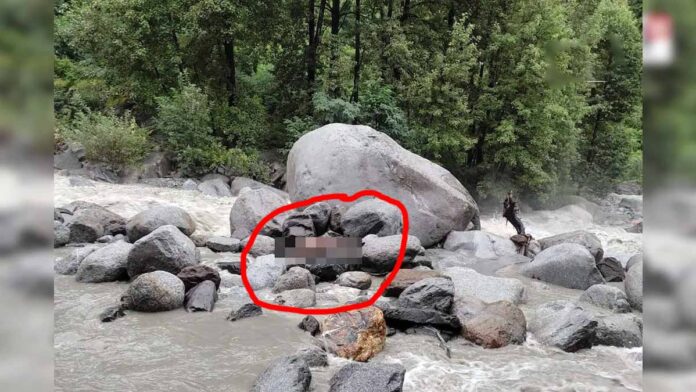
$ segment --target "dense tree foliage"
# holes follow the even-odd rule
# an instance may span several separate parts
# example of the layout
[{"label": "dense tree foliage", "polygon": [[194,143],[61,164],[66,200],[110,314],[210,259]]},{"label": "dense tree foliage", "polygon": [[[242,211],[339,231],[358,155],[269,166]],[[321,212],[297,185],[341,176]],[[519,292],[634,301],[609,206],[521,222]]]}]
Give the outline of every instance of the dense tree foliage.
[{"label": "dense tree foliage", "polygon": [[56,3],[56,52],[55,107],[61,130],[95,112],[131,113],[140,126],[151,130],[150,138],[163,148],[173,151],[182,169],[193,175],[225,167],[237,159],[246,163],[232,172],[263,177],[256,152],[268,149],[286,150],[301,134],[328,122],[365,123],[394,137],[401,145],[445,166],[481,198],[510,188],[542,200],[559,192],[582,190],[600,192],[609,188],[614,182],[641,175],[641,65],[640,2],[623,0],[331,0],[66,0]]}]

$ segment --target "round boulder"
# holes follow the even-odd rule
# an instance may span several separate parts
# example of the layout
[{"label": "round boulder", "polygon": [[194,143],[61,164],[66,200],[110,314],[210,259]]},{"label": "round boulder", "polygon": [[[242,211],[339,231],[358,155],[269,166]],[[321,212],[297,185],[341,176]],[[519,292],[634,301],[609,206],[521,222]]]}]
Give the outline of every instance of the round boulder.
[{"label": "round boulder", "polygon": [[280,277],[275,284],[272,291],[276,293],[282,292],[287,290],[300,289],[307,289],[314,290],[315,286],[314,278],[308,270],[300,267],[295,266],[290,268],[287,272],[280,276]]},{"label": "round boulder", "polygon": [[574,243],[560,243],[560,244],[549,247],[540,252],[531,262],[521,267],[520,273],[525,276],[568,288],[584,290],[595,284],[604,283],[604,280],[595,263],[595,259],[589,251],[584,246]]},{"label": "round boulder", "polygon": [[525,342],[526,338],[526,318],[520,309],[509,301],[499,301],[485,306],[482,310],[471,317],[464,320],[460,320],[462,323],[462,334],[466,339],[486,348],[497,348],[513,344],[521,344]]},{"label": "round boulder", "polygon": [[196,224],[192,217],[184,210],[175,206],[157,206],[141,212],[132,217],[128,222],[126,226],[127,234],[130,242],[133,243],[160,227],[167,225],[172,225],[176,227],[187,236],[191,236],[196,229]]},{"label": "round boulder", "polygon": [[393,235],[401,233],[402,229],[402,218],[401,213],[395,206],[378,199],[369,199],[358,202],[347,209],[341,220],[341,225],[345,235],[351,237],[357,237],[361,238],[370,234],[374,234],[381,237]]},{"label": "round boulder", "polygon": [[322,333],[320,339],[325,345],[326,350],[338,356],[356,361],[365,362],[383,349],[386,338],[386,324],[382,311],[375,307],[368,307],[355,311],[336,313],[329,315],[323,322],[321,328]]},{"label": "round boulder", "polygon": [[[231,208],[229,219],[231,233],[235,233],[236,230],[243,229],[252,232],[258,223],[266,216],[274,210],[287,204],[287,200],[267,188],[259,188],[255,189],[251,189],[241,193]],[[264,226],[261,234],[268,235],[273,237],[282,235],[282,224],[286,214],[282,214],[276,216]]]},{"label": "round boulder", "polygon": [[557,347],[568,352],[572,352],[591,347],[594,341],[598,322],[593,315],[572,302],[563,300],[558,300],[543,304],[537,307],[534,315],[529,324],[529,329],[541,343]]},{"label": "round boulder", "polygon": [[626,274],[626,277],[624,281],[627,298],[632,308],[642,311],[643,299],[643,262],[633,264]]},{"label": "round boulder", "polygon": [[354,288],[362,290],[365,290],[370,288],[372,284],[372,279],[370,275],[364,272],[360,271],[349,271],[345,272],[338,276],[336,283],[341,286]]},{"label": "round boulder", "polygon": [[307,361],[303,358],[299,356],[287,356],[272,361],[266,369],[258,375],[251,389],[251,392],[308,392],[310,385],[312,376]]},{"label": "round boulder", "polygon": [[398,392],[402,391],[406,369],[402,365],[398,364],[376,363],[371,362],[369,363],[351,363],[344,366],[331,378],[329,392]]},{"label": "round boulder", "polygon": [[177,275],[178,278],[184,283],[185,291],[188,291],[200,283],[208,280],[214,283],[216,289],[219,289],[221,278],[219,272],[215,269],[206,265],[200,264],[187,266],[181,269]]},{"label": "round boulder", "polygon": [[615,287],[604,284],[599,284],[589,287],[580,297],[580,301],[587,302],[597,306],[612,310],[613,312],[620,313],[630,312],[631,308],[625,293],[621,290]]},{"label": "round boulder", "polygon": [[172,310],[181,307],[184,302],[185,291],[183,282],[177,276],[165,271],[155,271],[139,275],[130,285],[125,294],[123,301],[127,309],[146,312],[152,312]]},{"label": "round boulder", "polygon": [[133,247],[128,257],[127,269],[130,277],[132,278],[140,274],[160,270],[165,271],[175,274],[179,273],[183,267],[198,264],[196,248],[194,243],[176,227],[171,225],[167,225],[158,228],[149,234],[141,238],[133,244]]},{"label": "round boulder", "polygon": [[132,244],[122,241],[117,241],[92,252],[79,264],[76,275],[76,280],[80,282],[93,283],[107,282],[128,279],[127,266],[127,262],[129,253],[133,247]]},{"label": "round boulder", "polygon": [[[395,235],[383,237],[379,237],[375,235],[368,235],[363,239],[362,256],[363,262],[361,268],[365,271],[372,273],[381,274],[390,272],[394,267],[397,258],[399,254],[402,236],[400,235]],[[403,262],[408,262],[413,260],[415,256],[424,251],[417,237],[408,235],[405,256]]]},{"label": "round boulder", "polygon": [[578,230],[572,232],[564,233],[549,237],[544,238],[539,240],[542,250],[552,247],[559,244],[568,243],[573,243],[581,245],[587,249],[592,255],[596,261],[601,261],[604,253],[601,242],[597,236],[584,230]]}]

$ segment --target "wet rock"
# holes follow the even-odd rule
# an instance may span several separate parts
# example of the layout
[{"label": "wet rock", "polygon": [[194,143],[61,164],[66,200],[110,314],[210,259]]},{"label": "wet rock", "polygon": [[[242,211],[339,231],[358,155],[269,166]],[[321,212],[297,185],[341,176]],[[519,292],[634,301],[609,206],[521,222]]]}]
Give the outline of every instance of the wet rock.
[{"label": "wet rock", "polygon": [[99,314],[99,318],[101,322],[110,322],[125,316],[125,313],[121,305],[116,305],[107,308]]},{"label": "wet rock", "polygon": [[428,270],[400,269],[394,279],[386,289],[383,295],[389,297],[398,297],[401,292],[411,285],[421,280],[434,277],[440,277],[444,275],[436,271]]},{"label": "wet rock", "polygon": [[325,349],[338,356],[362,362],[367,361],[383,349],[386,338],[386,324],[382,311],[375,307],[367,307],[360,310],[330,314],[323,322],[321,328],[322,332],[320,340],[325,344]]},{"label": "wet rock", "polygon": [[218,236],[214,236],[207,239],[206,246],[210,249],[216,252],[241,252],[241,241],[235,238]]},{"label": "wet rock", "polygon": [[[383,237],[379,237],[375,235],[371,235],[364,238],[362,247],[363,261],[361,268],[365,271],[372,273],[386,273],[391,272],[393,268],[399,253],[402,235],[395,235]],[[408,238],[404,261],[411,261],[418,254],[424,251],[417,237],[409,235]]]},{"label": "wet rock", "polygon": [[314,291],[309,289],[293,289],[291,290],[284,291],[275,297],[274,302],[281,305],[292,307],[303,308],[307,308],[315,306],[316,302],[316,295]]},{"label": "wet rock", "polygon": [[246,190],[263,189],[275,193],[284,199],[288,199],[288,194],[279,189],[277,189],[265,184],[246,177],[235,177],[231,183],[230,190],[233,196],[239,196],[245,188],[249,188]]},{"label": "wet rock", "polygon": [[617,313],[623,313],[630,312],[631,308],[625,293],[621,290],[615,287],[603,284],[598,284],[590,287],[580,296],[579,300],[590,303],[597,306],[611,310]]},{"label": "wet rock", "polygon": [[59,274],[64,275],[72,275],[76,274],[80,264],[87,256],[99,248],[99,246],[93,245],[87,245],[87,246],[76,248],[68,255],[64,257],[56,259],[54,266],[54,271]]},{"label": "wet rock", "polygon": [[282,225],[282,232],[284,237],[312,237],[317,236],[312,218],[307,214],[300,212],[296,212],[287,216]]},{"label": "wet rock", "polygon": [[320,307],[336,306],[351,303],[356,300],[357,300],[360,295],[361,291],[355,288],[351,288],[330,283],[321,283],[316,286],[317,302]]},{"label": "wet rock", "polygon": [[526,338],[526,318],[520,309],[509,301],[500,301],[488,305],[471,317],[461,320],[462,324],[462,334],[466,339],[486,348],[497,348],[512,344],[521,344],[525,342]]},{"label": "wet rock", "polygon": [[[484,310],[487,304],[476,297],[470,296],[457,296],[453,303],[452,310],[452,314],[455,315],[462,324],[477,315]],[[510,302],[508,301],[497,301],[500,302]]]},{"label": "wet rock", "polygon": [[67,179],[69,180],[69,185],[73,187],[93,187],[95,186],[93,182],[89,179],[81,176],[71,176]]},{"label": "wet rock", "polygon": [[332,207],[331,205],[325,202],[319,202],[311,205],[306,208],[303,212],[309,216],[313,222],[316,235],[320,236],[324,234],[329,230],[331,217]]},{"label": "wet rock", "polygon": [[257,377],[251,389],[252,392],[305,392],[309,391],[312,376],[308,365],[305,359],[297,356],[290,356],[277,359],[271,362],[267,368]]},{"label": "wet rock", "polygon": [[371,362],[369,363],[351,363],[343,367],[331,378],[329,392],[401,392],[403,388],[404,378],[406,370],[401,364],[395,364],[375,363]]},{"label": "wet rock", "polygon": [[132,278],[140,274],[160,270],[165,271],[175,274],[179,273],[183,267],[198,264],[198,259],[195,244],[184,234],[177,227],[170,225],[166,225],[158,228],[135,242],[128,258],[127,268],[129,276]]},{"label": "wet rock", "polygon": [[433,277],[421,280],[413,284],[407,288],[400,294],[397,302],[397,306],[407,308],[430,309],[446,313],[449,313],[452,305],[454,294],[454,285],[449,278],[439,277]]},{"label": "wet rock", "polygon": [[196,229],[196,224],[192,217],[187,212],[180,208],[175,206],[155,206],[139,213],[132,217],[127,223],[126,228],[129,241],[133,243],[160,227],[168,225],[172,225],[176,227],[187,236],[191,236]]},{"label": "wet rock", "polygon": [[186,293],[187,292],[197,285],[205,281],[210,281],[214,283],[216,291],[220,286],[221,280],[219,272],[213,268],[202,264],[197,264],[184,267],[176,276],[184,283]]},{"label": "wet rock", "polygon": [[558,300],[543,304],[536,308],[535,314],[528,325],[529,329],[542,344],[554,346],[568,352],[572,352],[591,347],[596,335],[597,322],[594,316],[579,306],[569,301]]},{"label": "wet rock", "polygon": [[336,280],[341,274],[349,270],[350,265],[342,264],[308,264],[300,266],[311,272],[316,278],[318,282],[332,282]]},{"label": "wet rock", "polygon": [[379,304],[388,326],[401,330],[406,330],[413,327],[429,326],[448,333],[457,334],[461,331],[461,325],[456,316],[444,313],[436,310],[428,309],[409,308],[399,307],[395,304]]},{"label": "wet rock", "polygon": [[195,286],[186,292],[185,297],[185,308],[187,312],[196,312],[201,311],[212,312],[218,297],[216,284],[209,280],[206,280]]},{"label": "wet rock", "polygon": [[135,278],[128,288],[124,297],[123,301],[127,309],[146,312],[154,312],[171,310],[181,307],[184,303],[184,299],[185,291],[183,282],[177,276],[165,271],[153,271],[155,272],[144,273]]},{"label": "wet rock", "polygon": [[641,263],[642,265],[643,259],[643,253],[639,253],[634,255],[627,261],[625,266],[625,270],[628,271],[633,265]]},{"label": "wet rock", "polygon": [[68,147],[65,151],[54,155],[54,168],[60,170],[70,170],[81,169],[82,165],[81,161],[84,157],[84,148],[79,144],[74,144]]},{"label": "wet rock", "polygon": [[188,179],[183,183],[182,188],[184,190],[193,191],[198,189],[198,184],[195,180],[191,179]]},{"label": "wet rock", "polygon": [[246,303],[236,310],[234,310],[225,318],[229,321],[236,321],[245,318],[254,317],[262,315],[262,308],[255,304],[251,303]]},{"label": "wet rock", "polygon": [[338,205],[332,205],[329,220],[329,230],[342,235],[343,233],[343,229],[341,224],[343,212],[342,206]]},{"label": "wet rock", "polygon": [[525,265],[520,269],[520,273],[525,276],[561,286],[569,288],[584,290],[595,284],[604,283],[604,279],[597,268],[595,260],[588,250],[584,246],[574,243],[561,243],[545,249],[534,258],[531,263]]},{"label": "wet rock", "polygon": [[617,194],[630,195],[642,195],[642,185],[634,181],[628,181],[617,184],[614,189]]},{"label": "wet rock", "polygon": [[122,280],[128,280],[127,266],[128,256],[134,245],[119,240],[118,242],[112,243],[94,251],[84,258],[77,269],[76,278],[77,282],[92,283],[108,282]]},{"label": "wet rock", "polygon": [[515,245],[510,239],[498,236],[478,230],[471,231],[453,231],[447,235],[446,239],[443,245],[443,249],[451,251],[461,252],[471,256],[486,259],[498,258],[502,256],[515,255],[518,253]]},{"label": "wet rock", "polygon": [[294,356],[301,359],[305,361],[309,367],[323,367],[328,366],[328,357],[326,352],[321,349],[317,347],[308,347],[297,351]]},{"label": "wet rock", "polygon": [[197,189],[202,193],[209,196],[216,197],[233,197],[228,184],[218,177],[214,179],[210,179],[203,181],[198,185]]},{"label": "wet rock", "polygon": [[241,273],[241,262],[239,261],[230,261],[224,260],[226,261],[221,261],[216,263],[217,267],[230,273],[236,275],[240,275]]},{"label": "wet rock", "polygon": [[72,243],[93,243],[99,238],[106,234],[116,234],[125,232],[125,219],[100,206],[94,206],[87,208],[77,208],[73,214],[68,226],[70,230],[70,237],[69,241]]},{"label": "wet rock", "polygon": [[568,243],[572,243],[580,245],[586,248],[591,254],[596,261],[601,261],[604,253],[601,242],[597,236],[584,230],[578,230],[572,232],[564,233],[549,237],[544,238],[539,240],[542,250],[552,247],[559,244]]},{"label": "wet rock", "polygon": [[365,290],[370,288],[372,284],[372,280],[370,275],[364,272],[360,271],[349,271],[341,274],[336,280],[336,284],[347,287],[350,287],[362,290]]},{"label": "wet rock", "polygon": [[277,259],[272,255],[264,255],[251,260],[251,258],[247,260],[247,277],[250,284],[253,289],[256,290],[274,286],[276,282],[285,271],[285,263],[281,260]]},{"label": "wet rock", "polygon": [[450,277],[455,287],[455,297],[464,296],[473,296],[487,303],[505,300],[517,305],[525,300],[525,290],[524,286],[519,280],[511,278],[502,278],[483,275],[469,268],[455,267],[443,270],[443,275]]},{"label": "wet rock", "polygon": [[231,181],[230,177],[227,176],[219,173],[209,173],[205,175],[199,180],[203,181],[214,180],[219,180],[221,181],[229,187]]},{"label": "wet rock", "polygon": [[382,237],[400,234],[402,230],[402,218],[401,213],[398,208],[388,203],[378,199],[369,199],[360,201],[348,208],[342,217],[341,224],[345,235],[351,237],[357,237],[361,238],[366,236],[372,234]]},{"label": "wet rock", "polygon": [[[251,248],[249,254],[256,257],[267,255],[273,255],[275,251],[275,241],[273,238],[263,235],[258,235],[255,239]],[[250,238],[251,237],[247,237],[242,240],[240,244],[242,249],[246,248],[246,246]]]},{"label": "wet rock", "polygon": [[236,229],[232,232],[231,237],[234,238],[239,239],[240,241],[245,239],[249,237],[251,233],[251,231],[243,228],[240,228]]},{"label": "wet rock", "polygon": [[58,221],[54,221],[54,248],[61,247],[69,243],[70,235],[70,231],[68,227],[62,223]]},{"label": "wet rock", "polygon": [[629,302],[632,308],[642,311],[643,295],[643,262],[635,263],[628,270],[624,281],[626,294]]},{"label": "wet rock", "polygon": [[321,327],[319,321],[313,316],[307,314],[298,325],[299,328],[310,333],[313,336],[315,336],[321,332]]},{"label": "wet rock", "polygon": [[625,273],[622,265],[620,261],[613,257],[605,257],[600,261],[596,263],[597,267],[601,274],[607,282],[618,282],[623,281],[625,277]]},{"label": "wet rock", "polygon": [[643,200],[642,195],[623,195],[619,203],[619,207],[622,207],[634,213],[635,214],[642,215],[643,205]]},{"label": "wet rock", "polygon": [[604,317],[598,319],[598,323],[596,331],[596,335],[593,344],[598,345],[605,345],[619,347],[639,347],[643,345],[642,332],[642,320],[634,314],[617,314]]},{"label": "wet rock", "polygon": [[300,289],[306,289],[315,290],[315,285],[314,278],[310,272],[303,268],[295,266],[290,268],[287,272],[280,276],[280,277],[275,284],[272,291],[275,293],[279,293],[287,290]]},{"label": "wet rock", "polygon": [[97,243],[109,243],[114,242],[115,237],[111,235],[106,235],[101,237],[96,240]]},{"label": "wet rock", "polygon": [[625,231],[629,233],[643,233],[643,220],[641,219],[642,220],[633,221],[631,225],[625,228]]},{"label": "wet rock", "polygon": [[[265,188],[259,188],[242,192],[235,202],[231,209],[229,218],[231,233],[238,229],[243,229],[252,232],[258,223],[266,216],[274,210],[287,204],[287,200],[272,191]],[[282,224],[285,218],[285,214],[281,214],[276,216],[265,225],[261,233],[273,237],[282,236]]]},{"label": "wet rock", "polygon": [[461,183],[448,171],[437,165],[404,149],[386,135],[366,126],[342,124],[329,124],[303,135],[293,146],[288,156],[287,169],[287,185],[291,200],[303,200],[316,195],[330,193],[344,193],[351,194],[363,189],[378,189],[383,193],[403,202],[409,213],[410,233],[418,238],[425,247],[439,243],[451,230],[463,230],[478,211],[476,203]]}]

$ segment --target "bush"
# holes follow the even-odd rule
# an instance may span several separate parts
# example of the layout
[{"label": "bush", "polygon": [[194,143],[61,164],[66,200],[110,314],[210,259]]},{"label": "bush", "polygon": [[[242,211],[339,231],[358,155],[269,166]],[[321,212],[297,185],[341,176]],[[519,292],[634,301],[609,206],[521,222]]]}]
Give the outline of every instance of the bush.
[{"label": "bush", "polygon": [[151,145],[149,141],[149,132],[145,129],[138,126],[130,113],[126,112],[123,117],[119,117],[112,113],[106,114],[95,113],[91,114],[79,114],[74,121],[58,132],[65,141],[80,142],[84,147],[87,160],[104,163],[117,170],[121,170],[130,165],[140,162],[151,149]]}]

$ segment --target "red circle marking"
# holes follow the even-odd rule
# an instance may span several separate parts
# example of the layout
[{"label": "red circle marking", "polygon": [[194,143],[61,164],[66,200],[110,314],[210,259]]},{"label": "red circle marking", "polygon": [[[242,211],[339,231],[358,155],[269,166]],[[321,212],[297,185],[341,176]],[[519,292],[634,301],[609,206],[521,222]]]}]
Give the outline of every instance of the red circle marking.
[{"label": "red circle marking", "polygon": [[[408,213],[406,207],[398,200],[385,195],[375,190],[365,189],[350,196],[343,193],[325,194],[312,197],[308,199],[292,203],[274,210],[263,218],[254,229],[248,241],[241,254],[240,269],[242,281],[253,303],[263,308],[274,310],[308,315],[317,314],[330,314],[361,309],[373,305],[383,293],[395,277],[399,270],[405,256],[408,237]],[[402,235],[399,252],[392,271],[384,280],[372,297],[364,302],[328,308],[303,308],[280,305],[266,302],[259,299],[250,284],[246,272],[246,267],[247,256],[257,237],[266,224],[276,216],[300,207],[305,207],[318,202],[332,200],[339,200],[345,202],[352,202],[362,197],[375,197],[397,207],[402,215]]]}]

